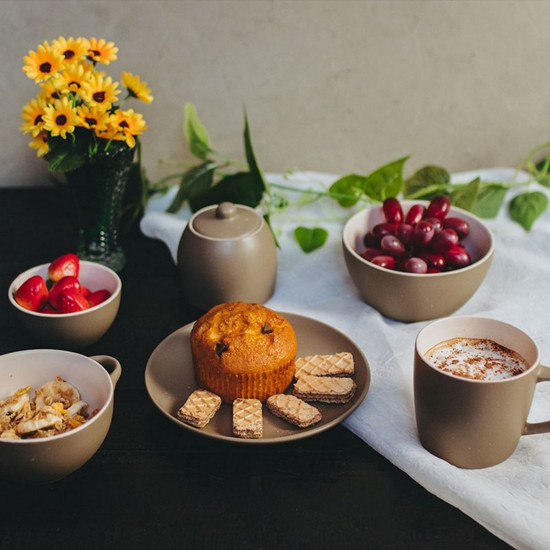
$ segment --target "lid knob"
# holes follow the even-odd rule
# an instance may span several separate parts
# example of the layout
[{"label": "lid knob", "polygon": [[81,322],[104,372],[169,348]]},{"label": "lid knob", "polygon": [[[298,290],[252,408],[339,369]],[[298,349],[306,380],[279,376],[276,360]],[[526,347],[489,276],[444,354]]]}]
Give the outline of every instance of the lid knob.
[{"label": "lid knob", "polygon": [[234,218],[237,214],[237,209],[235,205],[231,202],[226,201],[219,204],[216,210],[216,218],[221,219],[229,219]]}]

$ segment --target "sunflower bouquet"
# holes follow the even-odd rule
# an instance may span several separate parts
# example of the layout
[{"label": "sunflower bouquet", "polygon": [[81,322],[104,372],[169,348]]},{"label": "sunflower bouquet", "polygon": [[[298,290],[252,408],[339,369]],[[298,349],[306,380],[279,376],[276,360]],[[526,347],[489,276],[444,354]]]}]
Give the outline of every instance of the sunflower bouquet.
[{"label": "sunflower bouquet", "polygon": [[69,38],[60,37],[50,43],[46,41],[24,57],[23,71],[40,86],[40,92],[23,107],[22,114],[24,122],[20,129],[32,137],[29,146],[37,150],[38,157],[46,158],[51,171],[69,172],[78,168],[95,157],[107,156],[115,141],[117,146],[132,149],[136,146],[137,140],[147,127],[142,115],[132,109],[122,110],[123,106],[131,97],[147,103],[153,102],[151,91],[140,77],[129,72],[122,72],[120,80],[127,93],[121,100],[119,84],[97,66],[108,65],[117,58],[118,49],[113,42],[108,42],[103,39]]}]

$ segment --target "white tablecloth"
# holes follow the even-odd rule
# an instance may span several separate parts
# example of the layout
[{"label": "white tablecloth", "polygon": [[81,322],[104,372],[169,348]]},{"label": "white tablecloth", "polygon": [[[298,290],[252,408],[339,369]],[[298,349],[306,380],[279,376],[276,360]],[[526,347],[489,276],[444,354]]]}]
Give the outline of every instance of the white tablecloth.
[{"label": "white tablecloth", "polygon": [[[408,324],[389,320],[361,301],[348,275],[342,253],[341,233],[345,217],[351,213],[322,200],[298,210],[292,209],[273,218],[274,227],[280,232],[279,270],[275,294],[266,305],[275,309],[302,314],[327,323],[350,336],[367,356],[372,374],[371,386],[367,398],[343,424],[432,493],[466,513],[497,536],[516,548],[550,549],[550,434],[523,436],[513,456],[499,466],[477,470],[463,470],[433,456],[422,448],[417,438],[414,415],[412,381],[414,338],[426,322]],[[497,219],[486,221],[495,234],[496,250],[488,276],[473,298],[455,314],[490,316],[515,324],[532,336],[538,342],[544,364],[550,364],[550,211],[537,221],[530,233],[511,220],[503,208]],[[185,212],[172,216],[161,213],[171,197],[151,200],[141,226],[145,235],[164,240],[174,256],[182,227],[180,222],[190,214]],[[296,225],[321,225],[331,232],[325,247],[308,254],[302,253],[292,235]],[[300,173],[285,177],[274,174],[267,174],[268,181],[309,187],[330,184],[337,176],[315,173]],[[550,383],[538,384],[529,421],[550,420]],[[504,168],[453,175],[453,181],[468,181],[476,174],[489,181],[506,180],[515,174],[513,170]]]}]

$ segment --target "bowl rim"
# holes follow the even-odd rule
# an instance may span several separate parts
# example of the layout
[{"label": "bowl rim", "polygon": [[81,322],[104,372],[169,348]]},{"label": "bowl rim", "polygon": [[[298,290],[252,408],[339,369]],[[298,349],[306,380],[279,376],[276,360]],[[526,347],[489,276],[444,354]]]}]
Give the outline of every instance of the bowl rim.
[{"label": "bowl rim", "polygon": [[[349,253],[363,264],[381,272],[390,274],[412,278],[435,278],[452,277],[471,270],[490,259],[494,253],[495,245],[494,237],[492,232],[486,224],[476,215],[466,210],[451,204],[451,210],[472,219],[479,224],[486,233],[489,239],[489,248],[483,256],[474,262],[465,267],[449,271],[433,273],[413,273],[394,270],[376,265],[360,256],[355,249],[348,241],[347,237],[349,232],[349,228],[354,221],[374,209],[381,209],[383,204],[376,204],[359,211],[352,215],[345,223],[342,233],[342,242],[345,249]],[[403,205],[422,204],[426,206],[430,202],[427,200],[404,199],[399,201]]]},{"label": "bowl rim", "polygon": [[116,272],[108,267],[96,262],[81,260],[79,265],[89,265],[104,271],[112,275],[116,283],[116,287],[114,291],[108,299],[90,308],[81,311],[66,313],[45,313],[24,308],[18,304],[14,297],[15,291],[15,281],[20,278],[25,277],[26,280],[38,271],[50,265],[51,262],[40,264],[30,268],[18,274],[11,282],[8,288],[8,298],[12,305],[21,312],[41,318],[63,318],[78,317],[99,309],[113,302],[120,295],[122,287],[122,281]]},{"label": "bowl rim", "polygon": [[[90,357],[79,353],[66,350],[47,348],[41,348],[37,349],[30,349],[17,351],[0,355],[3,357],[22,355],[30,355],[42,353],[61,353],[67,355],[83,357],[98,364],[96,365],[103,370],[109,382],[109,395],[97,413],[87,420],[82,425],[67,431],[60,434],[39,438],[20,439],[18,440],[0,438],[0,445],[4,444],[25,445],[36,445],[45,442],[51,442],[63,439],[79,433],[98,421],[98,419],[104,415],[108,407],[114,400],[114,392],[115,386],[108,372],[96,361]],[[5,399],[5,397],[1,397],[0,399]]]}]

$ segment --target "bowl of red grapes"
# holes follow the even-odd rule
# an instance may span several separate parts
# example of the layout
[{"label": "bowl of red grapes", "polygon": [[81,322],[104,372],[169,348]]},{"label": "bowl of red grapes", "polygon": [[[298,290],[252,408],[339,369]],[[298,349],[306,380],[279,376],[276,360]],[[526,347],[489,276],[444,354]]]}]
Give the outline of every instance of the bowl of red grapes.
[{"label": "bowl of red grapes", "polygon": [[489,269],[494,250],[494,241],[491,231],[478,217],[467,211],[452,205],[448,196],[439,194],[428,201],[400,200],[394,197],[388,198],[381,204],[358,212],[347,221],[343,233],[343,248],[346,264],[351,278],[363,300],[387,317],[401,321],[410,322],[427,320],[449,315],[465,304],[479,288]]}]

